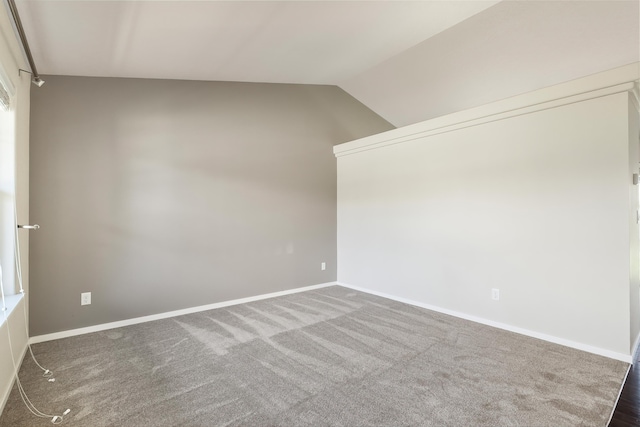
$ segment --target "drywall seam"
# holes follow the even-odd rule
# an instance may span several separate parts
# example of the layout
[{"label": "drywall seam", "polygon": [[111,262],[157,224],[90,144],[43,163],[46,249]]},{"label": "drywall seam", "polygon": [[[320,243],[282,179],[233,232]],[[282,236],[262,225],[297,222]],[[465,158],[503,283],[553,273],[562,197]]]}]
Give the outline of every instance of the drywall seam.
[{"label": "drywall seam", "polygon": [[41,335],[29,338],[29,344],[33,344],[101,331],[158,320],[225,307],[257,301],[286,295],[318,289],[336,285],[335,281],[321,284],[314,285],[255,296],[199,306],[129,319],[81,328]]},{"label": "drywall seam", "polygon": [[337,281],[337,285],[400,302],[423,308],[444,314],[505,330],[538,339],[576,349],[628,363],[632,363],[632,356],[569,340],[538,332],[523,328],[521,328],[471,315],[408,299],[352,285]]}]

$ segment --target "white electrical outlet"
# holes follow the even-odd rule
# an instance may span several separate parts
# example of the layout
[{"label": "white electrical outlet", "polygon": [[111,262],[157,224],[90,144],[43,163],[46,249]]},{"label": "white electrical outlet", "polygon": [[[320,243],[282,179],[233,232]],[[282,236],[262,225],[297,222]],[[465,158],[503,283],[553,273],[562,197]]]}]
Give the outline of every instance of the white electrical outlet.
[{"label": "white electrical outlet", "polygon": [[497,301],[498,300],[500,299],[500,293],[499,289],[493,288],[491,291],[491,295],[492,299]]},{"label": "white electrical outlet", "polygon": [[91,292],[84,292],[86,293],[81,293],[81,305],[90,305],[91,303]]},{"label": "white electrical outlet", "polygon": [[326,264],[327,263],[323,262],[321,264],[321,270],[326,270]]}]

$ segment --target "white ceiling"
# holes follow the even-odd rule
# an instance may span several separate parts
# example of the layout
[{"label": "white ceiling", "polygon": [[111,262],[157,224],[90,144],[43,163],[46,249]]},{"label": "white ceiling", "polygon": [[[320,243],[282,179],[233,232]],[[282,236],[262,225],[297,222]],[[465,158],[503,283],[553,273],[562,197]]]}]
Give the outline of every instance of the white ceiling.
[{"label": "white ceiling", "polygon": [[341,88],[396,126],[402,126],[459,111],[640,61],[640,2],[636,0],[530,1],[504,1],[444,31],[340,84]]},{"label": "white ceiling", "polygon": [[339,84],[369,69],[497,3],[495,0],[449,1],[174,1],[16,0],[38,70],[42,74],[89,76],[316,84]]},{"label": "white ceiling", "polygon": [[640,57],[640,0],[546,0],[308,1],[162,1],[136,0],[15,0],[40,74],[80,76],[120,77],[337,85],[395,126],[402,126],[639,61]]}]

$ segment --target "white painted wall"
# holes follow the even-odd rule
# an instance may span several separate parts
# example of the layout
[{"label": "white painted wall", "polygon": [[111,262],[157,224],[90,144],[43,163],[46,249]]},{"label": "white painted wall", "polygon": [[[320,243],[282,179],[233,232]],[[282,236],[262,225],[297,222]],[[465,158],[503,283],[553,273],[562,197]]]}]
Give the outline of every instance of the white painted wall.
[{"label": "white painted wall", "polygon": [[[18,68],[28,69],[18,42],[13,32],[10,18],[4,4],[0,8],[0,61],[16,89],[16,199],[19,223],[28,223],[29,213],[29,135],[30,85],[30,75],[23,73],[20,77]],[[21,298],[9,317],[8,322],[0,314],[0,382],[0,411],[2,410],[12,386],[14,373],[9,346],[7,328],[10,328],[15,359],[19,364],[27,347],[27,326],[24,319],[24,310],[27,303],[26,298]],[[23,270],[23,285],[28,291],[28,235],[22,232],[20,237],[21,253],[21,259]]]},{"label": "white painted wall", "polygon": [[[640,220],[640,214],[639,197],[640,185],[636,186],[632,185],[629,188],[629,229],[630,261],[630,341],[634,345],[631,350],[632,352],[636,349],[638,341],[640,337],[640,256],[636,256],[640,253],[640,231],[638,223]],[[635,97],[630,94],[628,102],[629,140],[629,168],[631,174],[640,173],[640,105]]]},{"label": "white painted wall", "polygon": [[[499,120],[483,119],[476,126],[440,128],[434,124],[430,132],[419,133],[415,127],[392,130],[380,136],[337,146],[338,166],[338,282],[473,317],[592,348],[625,360],[630,354],[630,236],[638,230],[630,225],[630,198],[629,93],[624,91],[579,102],[560,101],[510,113],[511,117]],[[491,288],[500,288],[500,301],[491,300]],[[637,241],[631,247],[637,259]],[[637,271],[631,277],[637,284]]]},{"label": "white painted wall", "polygon": [[[19,368],[24,355],[27,349],[26,345],[28,340],[25,324],[24,305],[24,298],[20,302],[6,318],[4,314],[0,314],[0,319],[2,323],[0,325],[0,414],[3,410],[12,388],[14,380],[14,365]],[[9,344],[9,333],[11,337],[11,347]],[[11,348],[13,351],[13,359],[12,357]],[[11,300],[17,297],[10,297]]]}]

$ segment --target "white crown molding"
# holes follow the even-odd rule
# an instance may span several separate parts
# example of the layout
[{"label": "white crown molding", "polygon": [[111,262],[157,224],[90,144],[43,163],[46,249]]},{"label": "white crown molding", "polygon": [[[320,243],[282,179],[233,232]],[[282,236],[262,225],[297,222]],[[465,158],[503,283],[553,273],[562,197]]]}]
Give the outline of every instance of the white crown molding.
[{"label": "white crown molding", "polygon": [[341,144],[334,147],[334,153],[336,157],[340,157],[444,133],[482,124],[578,102],[623,92],[629,92],[637,101],[638,95],[638,81],[640,77],[640,63],[634,63],[623,67],[520,95],[474,108],[454,113],[422,122]]}]

